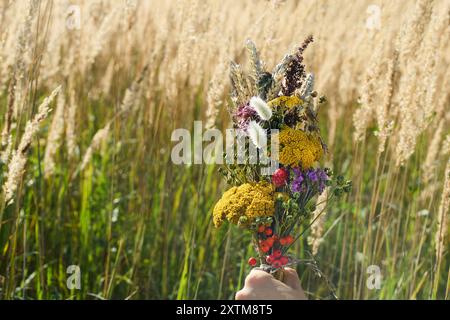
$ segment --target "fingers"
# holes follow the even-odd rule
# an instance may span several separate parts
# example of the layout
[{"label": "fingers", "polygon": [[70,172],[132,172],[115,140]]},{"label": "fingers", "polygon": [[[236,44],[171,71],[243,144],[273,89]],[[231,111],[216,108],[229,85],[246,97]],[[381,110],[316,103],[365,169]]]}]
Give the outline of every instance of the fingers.
[{"label": "fingers", "polygon": [[257,268],[253,268],[245,280],[244,288],[236,293],[235,298],[237,300],[245,300],[264,299],[268,291],[272,291],[274,287],[274,283],[276,280],[268,273]]},{"label": "fingers", "polygon": [[254,268],[246,278],[245,283],[245,287],[249,287],[251,288],[259,286],[264,283],[273,279],[273,277],[268,273],[259,269]]},{"label": "fingers", "polygon": [[235,300],[256,300],[277,299],[277,286],[282,285],[287,287],[285,284],[281,283],[268,273],[264,271],[256,269],[253,269],[250,273],[245,279],[244,288],[236,293]]},{"label": "fingers", "polygon": [[289,268],[285,268],[284,271],[284,277],[283,282],[287,285],[293,289],[301,289],[300,281],[297,273],[295,269]]},{"label": "fingers", "polygon": [[[245,288],[252,288],[259,287],[265,285],[270,285],[272,282],[277,281],[273,276],[266,272],[256,268],[254,268],[246,278],[245,283]],[[283,271],[283,281],[281,282],[294,289],[300,289],[301,287],[299,278],[297,273],[295,269],[289,268],[285,268]]]},{"label": "fingers", "polygon": [[238,291],[235,296],[235,300],[250,300],[250,294],[248,290],[245,289],[241,289],[243,290]]},{"label": "fingers", "polygon": [[260,300],[271,299],[293,299],[298,300],[307,299],[301,287],[299,278],[296,271],[290,268],[286,268],[283,272],[284,278],[283,282],[277,280],[270,274],[264,271],[254,268],[250,273],[245,280],[244,288],[236,293],[235,298],[237,300],[252,300],[256,299]]},{"label": "fingers", "polygon": [[307,298],[301,286],[300,280],[297,273],[295,269],[289,268],[285,268],[284,271],[284,283],[291,288],[292,288],[294,293],[292,297],[294,299],[303,300],[307,300]]}]

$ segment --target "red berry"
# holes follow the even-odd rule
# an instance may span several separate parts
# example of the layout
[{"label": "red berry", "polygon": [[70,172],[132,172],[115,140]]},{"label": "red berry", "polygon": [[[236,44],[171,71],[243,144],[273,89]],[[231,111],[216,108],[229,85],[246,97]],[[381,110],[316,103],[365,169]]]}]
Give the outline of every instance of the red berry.
[{"label": "red berry", "polygon": [[274,258],[278,258],[281,257],[282,253],[281,250],[274,250],[273,253]]},{"label": "red berry", "polygon": [[294,238],[290,235],[286,236],[285,238],[288,245],[292,244],[294,242]]},{"label": "red berry", "polygon": [[267,257],[266,255],[266,262],[269,264],[273,264],[271,263],[275,260],[274,259],[272,255],[268,255]]},{"label": "red berry", "polygon": [[270,237],[266,239],[265,242],[268,246],[272,247],[275,241],[272,237]]},{"label": "red berry", "polygon": [[260,247],[261,251],[265,253],[267,253],[270,249],[270,247],[266,244],[262,244]]},{"label": "red berry", "polygon": [[248,264],[253,267],[257,264],[257,259],[253,257],[251,257],[250,259],[249,257]]},{"label": "red berry", "polygon": [[281,187],[281,186],[285,185],[288,177],[288,173],[286,169],[284,168],[280,168],[276,170],[272,177],[273,184],[277,187]]},{"label": "red berry", "polygon": [[282,265],[286,265],[289,261],[288,257],[284,256],[283,255],[280,259],[279,258],[280,262]]},{"label": "red berry", "polygon": [[264,225],[260,225],[258,228],[258,232],[261,233],[263,233],[265,229],[265,226]]},{"label": "red berry", "polygon": [[265,231],[265,233],[267,236],[271,236],[272,234],[273,233],[271,228],[266,228]]},{"label": "red berry", "polygon": [[272,266],[275,268],[279,268],[281,267],[281,263],[280,260],[275,260],[274,262],[273,260]]},{"label": "red berry", "polygon": [[284,246],[288,243],[287,242],[286,238],[281,238],[279,241],[282,246]]}]

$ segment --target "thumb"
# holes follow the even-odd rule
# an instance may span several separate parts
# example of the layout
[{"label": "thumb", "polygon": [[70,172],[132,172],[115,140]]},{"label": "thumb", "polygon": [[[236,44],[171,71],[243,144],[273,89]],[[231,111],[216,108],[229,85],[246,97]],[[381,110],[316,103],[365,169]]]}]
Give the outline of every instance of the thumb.
[{"label": "thumb", "polygon": [[291,268],[285,268],[284,271],[284,277],[283,282],[287,285],[293,289],[298,290],[296,289],[301,289],[301,286],[299,278],[297,273],[296,270],[295,270]]}]

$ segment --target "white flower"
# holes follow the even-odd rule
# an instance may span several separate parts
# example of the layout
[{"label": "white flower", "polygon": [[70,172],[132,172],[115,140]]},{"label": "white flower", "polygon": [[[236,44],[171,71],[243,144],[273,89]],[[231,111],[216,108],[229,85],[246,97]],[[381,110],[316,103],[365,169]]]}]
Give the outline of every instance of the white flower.
[{"label": "white flower", "polygon": [[256,96],[255,96],[250,99],[250,107],[254,109],[262,120],[269,120],[272,116],[272,111],[265,101],[260,98]]},{"label": "white flower", "polygon": [[255,121],[251,121],[248,126],[247,131],[250,138],[253,143],[256,146],[261,149],[265,149],[267,145],[267,138],[266,131]]}]

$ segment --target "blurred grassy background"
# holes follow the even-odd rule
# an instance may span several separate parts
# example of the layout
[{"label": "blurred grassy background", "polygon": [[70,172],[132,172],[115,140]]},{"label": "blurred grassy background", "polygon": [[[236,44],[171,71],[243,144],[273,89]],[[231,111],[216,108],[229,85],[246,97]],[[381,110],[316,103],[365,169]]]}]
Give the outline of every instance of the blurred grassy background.
[{"label": "blurred grassy background", "polygon": [[[316,40],[304,59],[310,71],[316,74],[318,91],[327,96],[328,102],[320,112],[321,129],[332,155],[326,161],[339,173],[354,181],[354,192],[327,211],[320,248],[314,258],[317,265],[303,264],[298,266],[304,288],[312,299],[340,298],[345,299],[448,299],[449,283],[448,231],[442,232],[448,213],[448,171],[449,77],[448,3],[441,1],[358,1],[352,4],[342,1],[251,1],[244,3],[209,1],[72,1],[73,7],[64,1],[36,0],[15,2],[4,0],[0,5],[0,101],[4,160],[0,165],[0,182],[3,186],[13,165],[6,149],[17,150],[27,121],[33,118],[41,101],[59,84],[63,88],[52,104],[53,108],[26,153],[26,169],[19,177],[13,203],[3,205],[0,226],[0,298],[9,299],[232,299],[249,271],[247,260],[253,253],[248,236],[235,227],[213,228],[210,211],[226,187],[214,165],[177,166],[170,161],[170,133],[177,128],[193,129],[193,120],[213,121],[221,130],[228,126],[228,65],[230,58],[245,65],[245,39],[250,36],[259,47],[269,71],[286,52],[312,32]],[[385,116],[394,122],[384,152],[378,152],[380,122],[370,118],[371,109],[381,105],[390,89],[394,93]],[[366,284],[369,264],[381,267],[382,283],[380,290],[369,290]],[[81,270],[81,289],[68,290],[66,268],[77,264]],[[376,4],[380,9],[381,29],[368,28],[369,4]],[[385,88],[386,74],[384,66],[401,50],[391,86]],[[294,253],[303,260],[312,258],[306,236],[295,247]],[[355,142],[352,115],[366,106],[365,112],[356,115],[365,134]],[[402,109],[406,97],[421,96],[429,105],[409,101],[409,109]],[[397,166],[403,145],[413,153]],[[5,130],[11,110],[10,130]],[[434,64],[420,64],[433,58]],[[415,120],[404,124],[403,118]],[[410,123],[410,131],[402,130]]]}]

